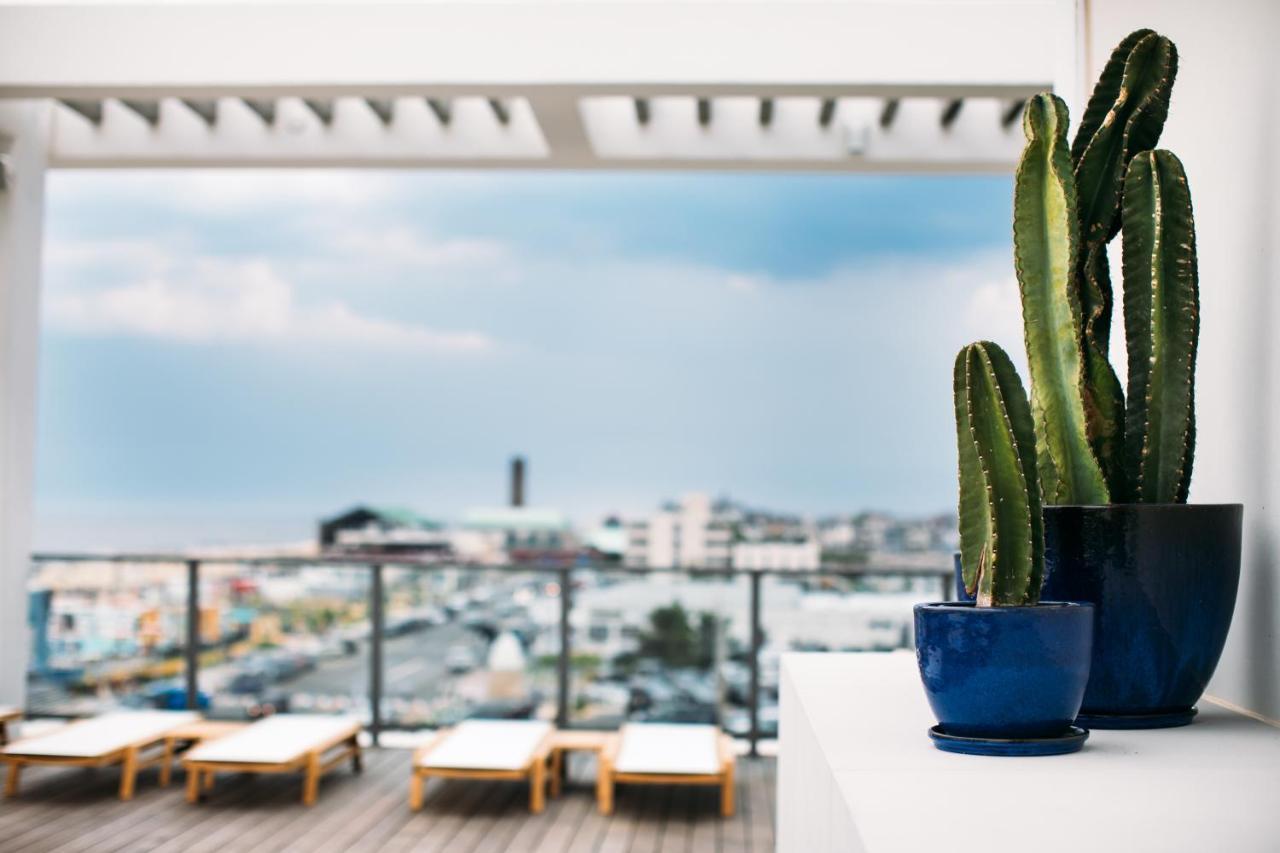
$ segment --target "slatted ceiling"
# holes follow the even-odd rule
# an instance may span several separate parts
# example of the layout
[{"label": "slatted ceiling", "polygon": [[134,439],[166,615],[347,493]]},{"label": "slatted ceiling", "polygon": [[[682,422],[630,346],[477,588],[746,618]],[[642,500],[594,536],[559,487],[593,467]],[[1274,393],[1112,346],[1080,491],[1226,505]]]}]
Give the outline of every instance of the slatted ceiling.
[{"label": "slatted ceiling", "polygon": [[495,98],[489,98],[488,103],[490,108],[499,124],[504,125],[509,125],[511,117],[510,113],[506,105],[501,99]]},{"label": "slatted ceiling", "polygon": [[762,127],[767,127],[772,124],[774,113],[774,102],[772,98],[762,98],[760,102],[759,115],[759,121]]},{"label": "slatted ceiling", "polygon": [[368,107],[379,119],[385,125],[390,125],[394,119],[394,101],[390,99],[366,98],[363,100]]},{"label": "slatted ceiling", "polygon": [[328,100],[312,99],[302,99],[303,103],[308,109],[322,124],[327,126],[332,124],[334,113],[333,102]]},{"label": "slatted ceiling", "polygon": [[898,98],[891,98],[886,100],[882,106],[879,117],[879,123],[882,128],[889,128],[892,124],[899,110],[900,102]]},{"label": "slatted ceiling", "polygon": [[835,98],[826,98],[821,101],[818,117],[818,122],[821,127],[825,128],[831,125],[835,115],[837,103]]},{"label": "slatted ceiling", "polygon": [[120,103],[130,111],[141,118],[153,127],[159,123],[160,115],[159,102],[130,99],[120,99]]},{"label": "slatted ceiling", "polygon": [[1011,102],[1002,115],[1001,122],[1003,127],[1008,128],[1020,118],[1025,105],[1025,101],[1020,100]]},{"label": "slatted ceiling", "polygon": [[103,106],[101,101],[73,99],[65,99],[60,101],[62,105],[85,118],[95,125],[100,125],[103,119]]},{"label": "slatted ceiling", "polygon": [[710,98],[697,98],[697,114],[699,124],[705,127],[711,123],[712,117],[712,102]]},{"label": "slatted ceiling", "polygon": [[245,98],[241,100],[246,106],[260,117],[262,121],[269,125],[274,124],[277,113],[275,100],[262,100]]},{"label": "slatted ceiling", "polygon": [[940,123],[943,128],[950,128],[954,123],[960,114],[964,104],[964,100],[959,98],[948,101],[943,108],[940,117]]},{"label": "slatted ceiling", "polygon": [[650,103],[648,98],[634,98],[634,103],[637,122],[641,125],[648,125],[651,118],[651,112]]},{"label": "slatted ceiling", "polygon": [[186,108],[199,117],[207,124],[211,126],[215,124],[217,119],[218,104],[216,100],[179,99]]},{"label": "slatted ceiling", "polygon": [[426,101],[428,107],[442,126],[448,126],[452,119],[452,106],[450,100],[435,98],[427,98]]}]

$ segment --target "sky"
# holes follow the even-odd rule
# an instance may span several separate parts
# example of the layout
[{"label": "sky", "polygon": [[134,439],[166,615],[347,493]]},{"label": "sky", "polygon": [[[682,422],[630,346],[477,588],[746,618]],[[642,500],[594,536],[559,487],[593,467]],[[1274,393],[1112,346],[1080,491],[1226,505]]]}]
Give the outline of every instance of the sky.
[{"label": "sky", "polygon": [[49,176],[38,421],[37,540],[41,548],[153,548],[302,539],[312,535],[316,520],[358,502],[404,505],[446,520],[506,498],[506,461],[517,452],[529,457],[529,502],[564,510],[585,526],[612,512],[637,516],[688,490],[730,495],[754,506],[816,515],[876,508],[911,515],[953,509],[956,469],[949,375],[956,350],[971,339],[994,339],[1023,364],[1010,241],[1011,180],[1006,176],[352,172],[66,172]]}]

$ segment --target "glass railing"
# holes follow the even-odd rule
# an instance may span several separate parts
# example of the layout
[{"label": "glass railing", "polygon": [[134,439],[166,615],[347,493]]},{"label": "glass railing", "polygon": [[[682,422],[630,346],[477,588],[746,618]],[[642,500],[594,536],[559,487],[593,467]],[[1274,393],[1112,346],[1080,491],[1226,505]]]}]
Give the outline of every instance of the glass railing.
[{"label": "glass railing", "polygon": [[436,727],[470,717],[544,718],[564,726],[613,728],[628,720],[714,723],[751,744],[777,735],[779,655],[788,650],[877,651],[910,647],[912,604],[949,595],[952,573],[936,565],[835,567],[812,571],[640,569],[611,564],[567,567],[451,565],[399,557],[252,558],[133,555],[37,554],[29,587],[32,642],[28,706],[32,715],[85,715],[120,706],[200,709],[212,718],[247,719],[282,711],[351,713],[363,719],[375,740],[385,728]]}]

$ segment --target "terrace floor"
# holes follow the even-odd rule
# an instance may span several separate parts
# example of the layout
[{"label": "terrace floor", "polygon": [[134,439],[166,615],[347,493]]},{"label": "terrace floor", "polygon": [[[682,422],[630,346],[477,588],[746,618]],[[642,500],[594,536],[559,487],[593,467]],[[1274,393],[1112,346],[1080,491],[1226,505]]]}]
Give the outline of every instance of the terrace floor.
[{"label": "terrace floor", "polygon": [[716,789],[619,785],[615,815],[606,818],[596,812],[593,791],[594,765],[590,756],[571,756],[566,791],[539,816],[527,813],[527,786],[501,782],[430,782],[423,811],[413,814],[408,808],[409,750],[368,749],[363,776],[354,776],[345,766],[324,776],[318,804],[310,809],[300,805],[301,778],[292,776],[221,776],[209,800],[195,807],[184,802],[181,770],[168,788],[159,788],[154,769],[140,775],[137,796],[128,803],[117,800],[118,770],[25,769],[20,796],[0,802],[0,852],[137,851],[255,851],[429,851],[695,851],[772,851],[774,847],[774,794],[776,763],[772,758],[739,760],[736,816],[721,820]]}]

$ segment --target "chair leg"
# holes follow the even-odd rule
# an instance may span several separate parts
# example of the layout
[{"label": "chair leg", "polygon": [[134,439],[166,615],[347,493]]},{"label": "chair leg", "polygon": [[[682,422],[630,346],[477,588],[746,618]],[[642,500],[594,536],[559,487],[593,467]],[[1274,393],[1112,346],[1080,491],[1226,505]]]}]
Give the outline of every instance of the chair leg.
[{"label": "chair leg", "polygon": [[316,751],[308,754],[305,773],[303,796],[303,804],[309,806],[314,805],[318,797],[318,789],[320,773],[320,756]]},{"label": "chair leg", "polygon": [[10,798],[18,794],[22,764],[17,761],[10,761],[5,787],[5,796]]},{"label": "chair leg", "polygon": [[562,789],[563,769],[565,759],[563,750],[556,749],[552,752],[550,760],[550,784],[549,786],[551,798],[558,798],[561,794]]},{"label": "chair leg", "polygon": [[202,789],[205,793],[213,790],[215,782],[215,771],[211,769],[203,771],[202,782],[203,780]]},{"label": "chair leg", "polygon": [[415,772],[411,775],[409,799],[409,806],[412,811],[417,811],[421,809],[423,802],[424,777]]},{"label": "chair leg", "polygon": [[186,799],[188,803],[198,803],[200,796],[202,771],[195,766],[187,765],[186,792]]},{"label": "chair leg", "polygon": [[545,777],[546,771],[546,760],[540,757],[534,761],[531,774],[530,813],[539,814],[544,810],[545,806],[546,781]]},{"label": "chair leg", "polygon": [[598,771],[597,782],[597,799],[599,813],[607,816],[612,814],[614,809],[614,782],[611,774],[606,766],[602,764]]},{"label": "chair leg", "polygon": [[734,769],[731,764],[724,772],[721,787],[721,813],[723,817],[732,817],[735,810],[735,803],[734,798],[735,792]]},{"label": "chair leg", "polygon": [[122,767],[121,780],[119,790],[119,798],[123,801],[131,800],[135,792],[138,760],[138,749],[131,747],[125,751]]},{"label": "chair leg", "polygon": [[164,744],[164,751],[160,768],[159,782],[162,787],[166,787],[170,784],[172,776],[172,763],[174,755],[174,740],[171,738],[166,738]]},{"label": "chair leg", "polygon": [[353,737],[350,742],[352,751],[351,764],[353,772],[358,774],[362,772],[363,767],[362,760],[362,752],[357,737]]}]

